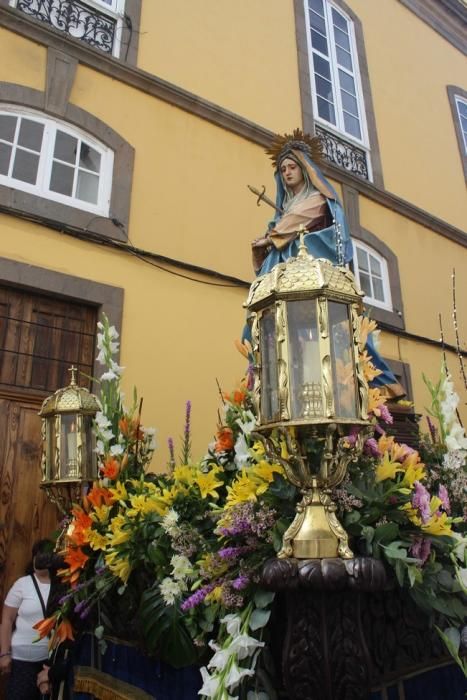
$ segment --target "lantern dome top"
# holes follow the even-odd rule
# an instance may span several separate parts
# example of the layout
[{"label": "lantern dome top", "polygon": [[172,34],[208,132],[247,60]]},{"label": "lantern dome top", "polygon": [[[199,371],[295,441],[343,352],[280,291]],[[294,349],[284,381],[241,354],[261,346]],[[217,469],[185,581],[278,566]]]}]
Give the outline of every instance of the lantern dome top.
[{"label": "lantern dome top", "polygon": [[299,298],[313,292],[338,299],[360,303],[364,294],[359,288],[352,272],[346,268],[336,266],[326,259],[320,258],[316,259],[309,255],[305,247],[301,245],[298,256],[289,258],[286,262],[278,264],[268,273],[256,279],[251,286],[249,296],[244,306],[251,308],[255,308],[263,306],[273,298],[280,297],[295,296]]},{"label": "lantern dome top", "polygon": [[75,368],[71,368],[72,376],[70,385],[66,387],[58,389],[55,393],[44,400],[39,415],[44,417],[45,416],[63,413],[76,412],[84,414],[95,414],[100,408],[97,398],[84,387],[80,387],[76,384],[74,374]]}]

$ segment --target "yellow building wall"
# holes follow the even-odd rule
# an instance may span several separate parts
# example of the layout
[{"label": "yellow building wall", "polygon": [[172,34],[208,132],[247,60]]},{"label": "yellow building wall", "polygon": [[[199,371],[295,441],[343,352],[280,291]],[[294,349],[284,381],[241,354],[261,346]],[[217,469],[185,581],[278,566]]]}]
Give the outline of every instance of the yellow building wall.
[{"label": "yellow building wall", "polygon": [[[79,65],[70,101],[109,124],[136,149],[129,234],[132,244],[154,252],[248,280],[253,278],[250,260],[250,240],[262,234],[273,212],[265,204],[258,208],[246,185],[266,185],[271,196],[274,191],[272,169],[263,149],[227,131],[88,68]],[[126,255],[78,241],[7,215],[0,217],[0,256],[125,288],[121,363],[128,367],[124,384],[128,394],[135,383],[144,397],[144,423],[157,426],[161,448],[154,462],[159,468],[166,463],[166,437],[181,435],[185,400],[193,401],[194,455],[202,455],[215,430],[218,399],[215,377],[227,391],[242,376],[246,363],[232,345],[243,328],[245,289],[204,285],[176,277]],[[267,6],[269,24],[264,19],[265,4],[259,1],[231,6],[232,26],[224,43],[214,30],[228,13],[225,3],[210,3],[202,49],[190,62],[183,28],[195,5],[183,3],[143,3],[141,66],[186,87],[272,129],[286,130],[300,123],[292,4],[276,0]],[[457,269],[460,327],[467,330],[465,249],[364,197],[360,197],[361,224],[388,244],[399,260],[407,332],[439,338],[438,313],[443,314],[447,342],[453,342],[450,314],[450,277],[453,264]],[[428,152],[416,145],[421,126],[410,110],[417,99],[405,75],[400,77],[402,88],[398,106],[412,125],[404,128],[393,98],[403,66],[389,74],[391,59],[381,51],[383,27],[373,3],[352,1],[352,6],[372,32],[365,31],[387,188],[423,207],[411,180],[422,193],[429,211],[441,205],[448,221],[455,224],[461,208],[456,177],[449,177],[450,189],[436,179],[428,166]],[[44,89],[46,51],[27,40],[0,29],[0,79]],[[417,411],[428,402],[420,377],[422,369],[434,378],[438,372],[440,352],[435,348],[384,334],[383,355],[411,363]],[[402,15],[400,4],[383,0],[390,37],[403,17],[412,28],[414,42],[427,31],[436,55],[448,57],[449,73],[457,70],[457,53],[444,41],[409,13]],[[430,145],[440,159],[436,171],[453,173],[458,155],[457,144],[438,154],[438,144]],[[174,36],[176,17],[180,24],[176,51],[161,51],[158,35]],[[215,58],[221,80],[207,70]],[[407,153],[407,164],[398,162],[392,152]],[[440,83],[445,67],[439,67],[433,78]],[[432,109],[425,119],[433,126],[436,109]],[[272,42],[272,36],[280,36],[280,52]],[[400,30],[402,42],[409,40],[405,26]],[[145,38],[144,26],[152,26],[150,37]],[[245,24],[241,41],[235,31]],[[251,44],[249,33],[255,33],[257,43]],[[421,83],[421,91],[429,89],[426,81]],[[413,58],[417,65],[426,57]]]},{"label": "yellow building wall", "polygon": [[201,3],[172,0],[169,2],[143,2],[142,7],[141,31],[138,60],[139,67],[276,132],[292,129],[301,123],[300,95],[298,86],[297,57],[293,3],[282,0],[242,0],[233,3],[226,0],[205,0]]},{"label": "yellow building wall", "polygon": [[[362,22],[385,184],[387,190],[463,230],[467,220],[467,202],[464,177],[446,85],[457,85],[466,89],[467,62],[463,54],[412,12],[394,0],[347,0],[348,5]],[[275,132],[290,131],[301,123],[294,2],[253,0],[233,3],[224,0],[205,0],[202,5],[175,0],[169,3],[143,3],[142,26],[138,63],[141,68],[189,90]]]},{"label": "yellow building wall", "polygon": [[447,85],[455,85],[467,89],[467,59],[463,54],[433,29],[400,3],[393,0],[379,0],[373,3],[362,0],[350,0],[349,4],[363,23],[366,50],[386,189],[438,217],[465,231],[467,220],[467,201],[463,168],[456,137],[456,132],[447,92]]},{"label": "yellow building wall", "polygon": [[150,266],[129,255],[86,243],[6,215],[0,215],[0,256],[101,283],[125,288],[120,362],[125,368],[123,387],[130,405],[132,398],[132,389],[135,385],[144,398],[143,423],[157,428],[156,438],[159,446],[154,459],[154,467],[163,468],[167,461],[167,438],[171,435],[179,446],[183,428],[185,403],[189,398],[193,405],[193,456],[202,457],[216,430],[217,410],[220,404],[216,378],[225,391],[230,391],[243,378],[247,363],[234,346],[234,340],[240,337],[244,323],[243,302],[246,298],[246,289],[222,289],[222,296],[218,287],[184,280]]}]

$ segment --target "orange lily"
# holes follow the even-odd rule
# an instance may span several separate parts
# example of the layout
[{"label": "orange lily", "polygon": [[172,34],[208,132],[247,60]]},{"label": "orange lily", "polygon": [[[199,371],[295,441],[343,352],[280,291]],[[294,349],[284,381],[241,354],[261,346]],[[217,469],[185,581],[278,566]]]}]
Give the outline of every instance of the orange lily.
[{"label": "orange lily", "polygon": [[108,478],[115,481],[119,474],[120,470],[120,463],[114,457],[108,457],[104,464],[103,475]]},{"label": "orange lily", "polygon": [[102,505],[102,504],[109,505],[112,503],[112,495],[108,489],[94,485],[90,492],[87,495],[87,500],[92,503],[93,507],[98,507]]},{"label": "orange lily", "polygon": [[70,547],[67,551],[65,558],[65,562],[69,565],[69,573],[72,574],[80,569],[82,569],[89,558],[81,549],[80,547]]},{"label": "orange lily", "polygon": [[56,614],[54,616],[47,618],[41,620],[33,626],[33,629],[37,630],[39,635],[39,639],[42,639],[47,636],[54,627],[56,623]]},{"label": "orange lily", "polygon": [[233,432],[230,428],[226,427],[221,427],[217,434],[217,441],[215,445],[215,451],[218,452],[227,451],[233,448],[234,443],[233,438]]},{"label": "orange lily", "polygon": [[59,644],[67,639],[74,640],[73,629],[71,624],[69,620],[63,619],[56,630],[53,639],[53,644],[55,645],[58,639]]}]

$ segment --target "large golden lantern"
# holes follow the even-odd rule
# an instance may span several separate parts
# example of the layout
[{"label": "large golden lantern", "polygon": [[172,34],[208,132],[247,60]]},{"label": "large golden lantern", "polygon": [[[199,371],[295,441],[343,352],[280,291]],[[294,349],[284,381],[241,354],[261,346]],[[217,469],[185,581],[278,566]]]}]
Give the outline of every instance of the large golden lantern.
[{"label": "large golden lantern", "polygon": [[[271,455],[283,464],[289,480],[299,488],[302,494],[295,518],[283,539],[283,546],[278,556],[302,558],[353,557],[346,533],[335,516],[336,507],[330,496],[331,489],[339,484],[345,476],[348,463],[359,454],[370,429],[367,412],[368,386],[362,372],[359,347],[363,292],[358,289],[353,274],[345,267],[337,267],[325,259],[314,259],[308,254],[302,238],[298,256],[278,265],[253,283],[246,304],[251,322],[255,375],[254,393],[257,411],[257,433]],[[289,454],[284,458],[284,446]]]},{"label": "large golden lantern", "polygon": [[75,376],[76,368],[72,366],[70,385],[57,391],[51,396],[44,400],[39,414],[42,418],[42,436],[43,442],[41,487],[45,490],[51,501],[55,503],[63,510],[73,501],[79,498],[83,486],[97,478],[97,462],[92,424],[96,413],[100,408],[96,397],[85,388],[77,386]]}]

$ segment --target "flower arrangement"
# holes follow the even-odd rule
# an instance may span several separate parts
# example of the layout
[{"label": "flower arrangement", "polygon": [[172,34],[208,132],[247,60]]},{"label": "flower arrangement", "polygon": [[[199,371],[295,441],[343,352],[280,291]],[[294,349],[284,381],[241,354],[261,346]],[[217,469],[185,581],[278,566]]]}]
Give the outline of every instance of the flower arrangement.
[{"label": "flower arrangement", "polygon": [[[131,409],[126,410],[120,388],[121,367],[112,359],[118,349],[118,336],[105,317],[98,333],[98,360],[106,368],[101,378],[101,410],[94,419],[100,475],[81,503],[73,506],[65,538],[64,558],[68,566],[61,575],[68,588],[55,615],[38,626],[41,635],[51,633],[52,646],[73,635],[72,624],[92,627],[103,645],[103,632],[137,641],[144,650],[177,667],[195,663],[202,665],[202,697],[223,700],[237,698],[240,686],[248,700],[268,700],[254,670],[263,646],[274,594],[260,588],[263,563],[281,549],[282,537],[293,518],[299,493],[286,479],[283,468],[265,455],[263,445],[251,436],[256,421],[247,382],[223,398],[223,412],[217,434],[203,459],[194,464],[190,454],[191,403],[187,402],[180,460],[175,459],[174,441],[169,439],[168,471],[164,474],[146,471],[154,450],[154,432],[141,426],[141,408],[135,393]],[[465,519],[453,505],[451,474],[465,472],[465,452],[458,428],[445,417],[440,429],[444,442],[425,445],[421,454],[387,436],[377,421],[392,421],[381,391],[372,389],[370,405],[378,437],[367,440],[364,454],[351,468],[348,479],[334,492],[344,525],[365,554],[384,559],[401,586],[407,587],[416,603],[429,614],[434,614],[446,645],[459,663],[459,629],[466,617]],[[362,365],[366,378],[372,380],[378,372],[364,353],[365,334],[375,330],[372,322],[364,321],[362,328]],[[455,431],[456,445],[445,439]],[[351,444],[357,437],[351,433],[346,440]],[[279,446],[286,457],[286,445]]]}]

